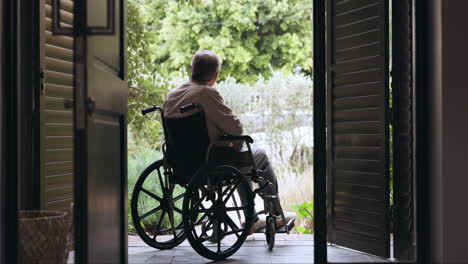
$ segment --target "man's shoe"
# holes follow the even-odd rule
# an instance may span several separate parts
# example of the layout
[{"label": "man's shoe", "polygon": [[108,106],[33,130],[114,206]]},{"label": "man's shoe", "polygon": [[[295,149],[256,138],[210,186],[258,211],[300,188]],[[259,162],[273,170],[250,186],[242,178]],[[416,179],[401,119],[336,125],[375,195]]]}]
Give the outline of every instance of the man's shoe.
[{"label": "man's shoe", "polygon": [[250,235],[254,233],[259,229],[266,226],[266,222],[265,218],[261,218],[263,219],[260,219],[254,223],[249,231],[248,235]]}]

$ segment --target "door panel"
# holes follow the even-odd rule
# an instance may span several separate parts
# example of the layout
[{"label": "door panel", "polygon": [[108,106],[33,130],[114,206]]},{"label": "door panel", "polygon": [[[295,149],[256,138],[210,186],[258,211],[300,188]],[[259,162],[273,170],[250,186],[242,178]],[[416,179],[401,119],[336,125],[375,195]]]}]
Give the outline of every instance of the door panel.
[{"label": "door panel", "polygon": [[[77,180],[76,181],[76,206],[77,214],[75,220],[77,221],[76,260],[81,263],[127,263],[127,196],[126,189],[127,165],[126,141],[127,85],[125,67],[125,20],[124,16],[125,0],[114,0],[113,10],[107,10],[107,1],[100,1],[75,1],[75,61],[76,65],[74,81],[76,85],[75,97],[75,122],[76,148],[75,155]],[[107,18],[115,20],[113,24],[117,25],[114,30],[94,30],[98,27],[105,27]]]},{"label": "door panel", "polygon": [[[127,94],[128,90],[124,71],[125,49],[121,29],[125,28],[121,10],[125,1],[115,1],[114,19],[117,26],[113,34],[106,35],[94,34],[87,34],[87,92],[86,102],[87,122],[86,135],[87,139],[88,189],[88,229],[87,233],[88,241],[88,259],[90,263],[120,263],[126,259],[126,225],[127,218],[126,207],[126,128]],[[88,1],[88,27],[104,26],[101,17],[107,18],[107,1]]]},{"label": "door panel", "polygon": [[88,124],[89,138],[89,157],[88,203],[89,207],[88,215],[89,227],[88,232],[89,242],[88,246],[90,259],[90,263],[119,263],[121,259],[121,255],[116,253],[121,251],[121,232],[125,232],[120,229],[122,225],[121,209],[122,197],[120,193],[121,186],[125,183],[121,180],[125,175],[122,171],[122,163],[125,157],[121,154],[124,143],[122,133],[126,129],[122,117],[95,113]]},{"label": "door panel", "polygon": [[398,17],[398,19],[393,19],[393,26],[395,29],[393,35],[393,64],[392,69],[393,109],[394,121],[393,125],[394,151],[399,154],[394,156],[393,162],[394,170],[394,208],[393,212],[394,220],[393,230],[394,236],[394,257],[403,260],[410,260],[414,259],[415,255],[414,192],[414,155],[413,146],[414,142],[413,135],[413,73],[412,62],[413,58],[412,39],[412,8],[411,1],[401,1],[393,4],[393,17]]},{"label": "door panel", "polygon": [[388,124],[387,120],[388,104],[388,38],[387,33],[388,9],[386,0],[360,0],[338,1],[328,0],[328,8],[328,64],[327,76],[328,112],[327,119],[328,155],[328,192],[329,242],[342,246],[384,257],[389,257],[390,246],[389,241],[389,184],[388,161]]}]

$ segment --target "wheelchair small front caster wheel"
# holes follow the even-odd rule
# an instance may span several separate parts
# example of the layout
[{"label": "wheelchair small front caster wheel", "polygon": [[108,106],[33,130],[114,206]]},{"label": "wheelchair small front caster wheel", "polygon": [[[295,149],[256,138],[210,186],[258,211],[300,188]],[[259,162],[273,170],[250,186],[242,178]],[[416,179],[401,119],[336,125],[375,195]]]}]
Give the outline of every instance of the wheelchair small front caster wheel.
[{"label": "wheelchair small front caster wheel", "polygon": [[274,216],[267,216],[266,221],[266,226],[265,230],[266,240],[268,245],[268,249],[271,250],[273,249],[275,243],[276,225],[276,220]]}]

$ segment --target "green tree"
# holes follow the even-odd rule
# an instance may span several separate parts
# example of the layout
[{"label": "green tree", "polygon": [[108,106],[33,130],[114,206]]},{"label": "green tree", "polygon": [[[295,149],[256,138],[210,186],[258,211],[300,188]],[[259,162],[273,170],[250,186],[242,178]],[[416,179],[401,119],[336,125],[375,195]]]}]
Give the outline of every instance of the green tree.
[{"label": "green tree", "polygon": [[130,95],[129,110],[130,146],[158,147],[161,141],[161,125],[156,116],[144,117],[140,114],[140,110],[150,105],[161,105],[168,90],[174,87],[173,78],[181,75],[185,77],[190,70],[191,55],[199,49],[212,49],[223,58],[223,68],[221,72],[221,81],[232,75],[239,82],[254,84],[261,75],[268,80],[276,70],[289,74],[299,69],[310,76],[312,66],[311,3],[303,0],[233,0],[229,1],[209,0],[128,0],[128,60]]},{"label": "green tree", "polygon": [[237,81],[254,83],[260,74],[267,78],[271,76],[273,69],[289,73],[299,69],[310,74],[312,67],[312,49],[311,2],[302,0],[232,0],[228,1],[212,0],[183,1],[178,0],[143,0],[148,28],[154,33],[151,48],[154,52],[154,62],[160,67],[160,71],[166,75],[171,75],[180,71],[190,72],[190,60],[194,52],[200,49],[209,49],[218,53],[223,58],[223,69],[221,73],[221,80],[232,75]]},{"label": "green tree", "polygon": [[140,110],[151,105],[161,105],[169,85],[167,79],[162,76],[158,68],[158,65],[154,63],[154,52],[151,47],[153,37],[146,27],[147,23],[144,17],[140,1],[136,0],[130,0],[128,3],[128,24],[127,28],[128,46],[128,64],[129,96],[128,119],[131,135],[130,140],[135,141],[133,145],[149,144],[152,148],[158,146],[161,138],[161,127],[159,121],[154,118],[142,117]]}]

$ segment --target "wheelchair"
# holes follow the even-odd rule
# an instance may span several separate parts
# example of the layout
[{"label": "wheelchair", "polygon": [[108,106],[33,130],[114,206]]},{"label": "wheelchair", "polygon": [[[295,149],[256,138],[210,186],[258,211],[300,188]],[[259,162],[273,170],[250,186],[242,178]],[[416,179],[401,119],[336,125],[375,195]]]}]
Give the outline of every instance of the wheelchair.
[{"label": "wheelchair", "polygon": [[[265,191],[272,183],[262,178],[262,169],[257,169],[250,145],[254,140],[249,136],[223,136],[216,142],[210,142],[208,135],[204,111],[201,105],[189,104],[180,108],[181,113],[193,113],[185,117],[177,118],[165,118],[162,107],[154,106],[142,110],[143,115],[156,111],[160,111],[165,141],[162,147],[163,157],[146,168],[138,178],[133,191],[131,201],[131,215],[136,232],[147,245],[159,249],[172,249],[187,239],[193,249],[203,257],[213,260],[222,260],[234,254],[242,245],[246,239],[253,224],[260,214],[266,214],[266,226],[256,232],[264,232],[268,246],[271,251],[275,245],[275,233],[288,233],[294,225],[294,217],[287,224],[277,195],[266,195]],[[224,146],[229,142],[240,140],[246,144],[248,151],[238,151]],[[258,194],[263,200],[265,209],[255,214],[254,199]],[[281,211],[280,216],[276,216],[272,210],[275,203]],[[276,228],[276,217],[282,217],[283,226]],[[253,183],[258,187],[252,190]]]}]

